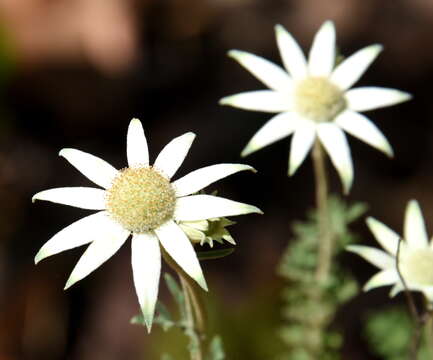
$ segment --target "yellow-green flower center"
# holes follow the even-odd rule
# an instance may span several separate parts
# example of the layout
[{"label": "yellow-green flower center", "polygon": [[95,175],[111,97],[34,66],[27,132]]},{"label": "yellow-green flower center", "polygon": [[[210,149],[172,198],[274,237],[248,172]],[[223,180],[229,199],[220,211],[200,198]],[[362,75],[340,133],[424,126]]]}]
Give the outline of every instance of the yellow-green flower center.
[{"label": "yellow-green flower center", "polygon": [[342,111],[346,108],[346,101],[344,97],[344,93],[336,86],[330,82],[327,78],[321,77],[307,77],[301,81],[295,86],[294,93],[294,106],[296,111],[304,117],[316,122],[324,122],[331,121]]},{"label": "yellow-green flower center", "polygon": [[401,266],[402,274],[405,280],[410,287],[410,284],[427,285],[433,285],[433,250],[426,248],[424,249],[419,249],[412,251],[402,258]]},{"label": "yellow-green flower center", "polygon": [[173,217],[176,199],[174,190],[168,179],[165,178],[151,167],[140,167],[138,168],[128,168],[121,170],[113,182],[111,187],[107,190],[106,207],[110,215],[127,230],[137,233],[144,233],[155,229]]}]

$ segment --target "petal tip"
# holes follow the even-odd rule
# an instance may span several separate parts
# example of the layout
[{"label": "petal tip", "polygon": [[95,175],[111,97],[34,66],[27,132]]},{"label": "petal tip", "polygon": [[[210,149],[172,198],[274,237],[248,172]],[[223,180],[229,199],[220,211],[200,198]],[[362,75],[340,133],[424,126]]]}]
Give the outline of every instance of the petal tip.
[{"label": "petal tip", "polygon": [[230,57],[237,60],[244,52],[239,50],[229,50],[227,54]]}]

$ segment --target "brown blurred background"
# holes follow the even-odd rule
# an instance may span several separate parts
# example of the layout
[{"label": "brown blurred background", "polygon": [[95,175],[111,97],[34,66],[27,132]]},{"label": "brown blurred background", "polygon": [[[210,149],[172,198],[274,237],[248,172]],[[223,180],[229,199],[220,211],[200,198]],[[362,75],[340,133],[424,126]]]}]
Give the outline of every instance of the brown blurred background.
[{"label": "brown blurred background", "polygon": [[[275,23],[282,23],[307,50],[314,34],[325,19],[333,19],[336,24],[339,49],[345,55],[374,42],[383,43],[386,49],[359,83],[397,88],[414,93],[414,101],[368,114],[387,136],[395,150],[396,158],[391,161],[378,152],[354,139],[350,139],[356,172],[354,185],[349,200],[369,202],[369,213],[400,232],[406,203],[413,197],[420,201],[429,229],[433,232],[432,111],[433,49],[431,42],[433,31],[433,1],[423,0],[0,0],[0,360],[70,360],[159,359],[162,352],[172,353],[178,360],[186,358],[182,336],[178,332],[164,333],[156,325],[151,335],[147,335],[144,328],[129,324],[129,319],[139,311],[132,283],[128,245],[90,276],[65,293],[62,287],[83,249],[65,252],[34,266],[33,257],[44,242],[56,232],[88,212],[46,203],[31,204],[31,195],[40,190],[60,186],[89,185],[86,179],[56,154],[63,147],[75,147],[102,157],[119,168],[126,165],[125,145],[127,124],[133,116],[142,119],[148,137],[152,160],[169,140],[187,131],[194,131],[198,136],[178,176],[199,167],[222,162],[238,162],[241,149],[270,115],[220,107],[217,103],[221,96],[264,87],[225,54],[229,49],[236,48],[252,52],[281,64],[272,30]],[[276,276],[275,268],[290,236],[290,221],[304,218],[306,209],[315,205],[311,164],[307,161],[293,178],[286,177],[289,141],[286,139],[243,160],[260,170],[258,174],[240,174],[219,182],[218,191],[223,196],[257,205],[265,211],[265,216],[239,217],[231,232],[238,243],[235,253],[228,258],[203,264],[211,291],[208,296],[212,332],[222,332],[228,359],[262,360],[275,358],[282,346],[276,335],[279,319],[281,280]],[[338,324],[347,334],[343,359],[373,359],[359,333],[359,326],[368,309],[388,304],[387,289],[361,295],[347,305],[338,318]],[[361,259],[348,254],[359,281],[363,282],[376,271]],[[354,226],[368,244],[374,243],[362,221]],[[331,169],[334,192],[342,192],[335,171]],[[161,296],[169,303],[166,288],[162,283]]]}]

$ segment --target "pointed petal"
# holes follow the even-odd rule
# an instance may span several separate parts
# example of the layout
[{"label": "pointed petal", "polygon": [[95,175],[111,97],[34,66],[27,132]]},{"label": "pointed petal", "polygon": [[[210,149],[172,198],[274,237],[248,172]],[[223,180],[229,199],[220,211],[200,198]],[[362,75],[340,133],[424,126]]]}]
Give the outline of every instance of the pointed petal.
[{"label": "pointed petal", "polygon": [[353,181],[353,168],[350,149],[343,131],[339,127],[332,123],[323,123],[318,125],[317,130],[317,134],[325,149],[329,155],[334,166],[337,170],[343,184],[343,190],[346,195],[349,191]]},{"label": "pointed petal", "polygon": [[330,80],[335,84],[342,90],[346,90],[355,84],[383,49],[382,45],[376,44],[369,46],[364,48],[358,51],[346,59],[340,64],[336,67],[331,76]]},{"label": "pointed petal", "polygon": [[232,50],[227,54],[234,59],[255,76],[260,81],[271,89],[279,91],[287,91],[291,89],[292,85],[292,80],[288,73],[284,71],[281,67],[261,57],[247,52],[236,50]]},{"label": "pointed petal", "polygon": [[326,21],[316,34],[309,54],[309,64],[308,62],[309,74],[312,76],[324,76],[326,77],[330,75],[335,65],[335,44],[336,40],[335,27],[332,21]]},{"label": "pointed petal", "polygon": [[382,132],[378,129],[374,123],[370,121],[367,117],[359,113],[348,110],[337,116],[335,123],[339,125],[344,130],[353,136],[361,140],[375,148],[383,152],[390,157],[393,157],[393,152],[392,148]]},{"label": "pointed petal", "polygon": [[293,37],[284,27],[280,25],[276,25],[275,28],[278,47],[281,55],[284,66],[293,78],[298,79],[304,78],[307,74],[307,63],[304,55],[299,45]]},{"label": "pointed petal", "polygon": [[364,291],[368,291],[378,287],[390,285],[396,283],[400,281],[399,278],[398,274],[395,268],[384,270],[383,270],[377,273],[372,277],[370,279],[364,286],[363,289]]},{"label": "pointed petal", "polygon": [[105,209],[105,190],[95,188],[83,187],[65,187],[61,188],[55,188],[39,192],[32,197],[32,203],[36,200],[42,200],[85,209],[96,210],[101,210]]},{"label": "pointed petal", "polygon": [[402,102],[410,100],[413,97],[408,93],[394,89],[378,87],[359,87],[347,91],[345,95],[348,108],[355,111],[366,111],[389,106],[395,105]]},{"label": "pointed petal", "polygon": [[133,273],[134,284],[147,329],[150,332],[154,316],[156,302],[158,293],[161,268],[161,256],[158,238],[152,233],[146,234],[134,234],[132,238],[131,249],[131,261]]},{"label": "pointed petal", "polygon": [[347,250],[359,255],[377,267],[383,269],[391,268],[395,267],[396,259],[390,255],[382,250],[371,247],[359,245],[351,245],[346,247]]},{"label": "pointed petal", "polygon": [[316,137],[316,133],[315,126],[306,121],[300,125],[299,124],[294,134],[291,142],[291,146],[289,158],[289,176],[293,175],[302,163],[309,152],[313,144]]},{"label": "pointed petal", "polygon": [[195,133],[189,132],[175,138],[164,147],[158,156],[154,163],[154,167],[162,172],[166,176],[170,179],[176,172],[183,162],[195,138]]},{"label": "pointed petal", "polygon": [[169,221],[157,228],[155,231],[162,245],[167,252],[180,267],[192,278],[206,291],[208,290],[206,282],[200,265],[192,244],[180,227],[173,221]]},{"label": "pointed petal", "polygon": [[[400,236],[384,224],[372,217],[368,217],[366,221],[367,225],[373,234],[376,239],[385,250],[389,253],[395,257],[397,252]],[[402,242],[402,246],[405,244]]]},{"label": "pointed petal", "polygon": [[408,204],[406,208],[405,220],[404,227],[404,237],[408,246],[411,248],[428,248],[428,239],[424,219],[419,205],[416,200],[411,200]]},{"label": "pointed petal", "polygon": [[263,125],[250,140],[242,152],[240,156],[244,157],[292,134],[296,129],[299,123],[296,117],[293,113],[288,112],[284,112],[275,116]]},{"label": "pointed petal", "polygon": [[112,222],[109,218],[107,213],[103,211],[85,217],[69,225],[57,233],[43,245],[35,257],[35,264],[48,257],[56,254],[88,243],[98,238],[101,230],[110,226]]},{"label": "pointed petal", "polygon": [[64,157],[69,162],[78,170],[90,180],[96,184],[106,189],[110,186],[113,180],[118,173],[118,171],[107,162],[91,154],[75,149],[65,148],[60,151],[59,155]]},{"label": "pointed petal", "polygon": [[254,206],[211,195],[191,195],[189,196],[177,199],[174,218],[179,221],[189,221],[202,220],[212,218],[232,216],[254,213],[262,214],[261,210]]},{"label": "pointed petal", "polygon": [[134,118],[130,122],[127,135],[127,156],[129,167],[145,166],[149,166],[149,158],[147,141],[144,132],[142,124],[139,119]]},{"label": "pointed petal", "polygon": [[242,171],[249,170],[255,172],[257,171],[249,165],[237,164],[218,164],[209,166],[196,170],[173,182],[172,184],[175,189],[177,197],[185,196],[194,193],[219,180],[235,173]]},{"label": "pointed petal", "polygon": [[101,228],[97,236],[98,236],[88,247],[77,263],[65,285],[65,290],[88,275],[100,266],[118,251],[131,233],[112,221],[111,224],[105,228]]},{"label": "pointed petal", "polygon": [[240,93],[222,98],[219,102],[220,105],[227,105],[238,108],[248,110],[275,113],[286,111],[290,110],[290,96],[284,93],[271,90],[259,90],[257,91],[252,91]]},{"label": "pointed petal", "polygon": [[395,296],[400,292],[404,290],[404,288],[401,282],[396,284],[391,288],[389,295],[391,298]]},{"label": "pointed petal", "polygon": [[431,305],[433,302],[433,286],[423,286],[422,289],[420,289],[428,301],[429,302],[428,306],[432,306]]}]

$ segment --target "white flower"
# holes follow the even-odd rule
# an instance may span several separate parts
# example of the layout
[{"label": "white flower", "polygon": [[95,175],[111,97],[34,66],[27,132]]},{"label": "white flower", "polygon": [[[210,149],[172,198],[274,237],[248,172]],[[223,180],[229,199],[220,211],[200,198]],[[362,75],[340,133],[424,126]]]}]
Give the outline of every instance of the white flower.
[{"label": "white flower", "polygon": [[132,233],[132,266],[134,283],[139,302],[149,331],[153,320],[158,291],[161,266],[161,245],[174,261],[206,291],[207,287],[202,271],[191,242],[176,222],[204,220],[210,218],[254,213],[262,213],[257,207],[210,195],[191,195],[215,181],[240,171],[249,170],[255,171],[252,167],[240,164],[219,164],[205,167],[194,171],[173,182],[169,182],[184,160],[195,137],[191,132],[176,138],[166,145],[155,160],[154,165],[150,167],[147,143],[141,123],[138,119],[133,119],[130,123],[127,136],[127,157],[129,167],[118,171],[102,159],[76,149],[63,149],[59,153],[89,179],[102,188],[79,187],[57,188],[40,192],[33,196],[33,200],[44,200],[81,208],[100,211],[77,221],[57,233],[40,249],[35,258],[35,264],[49,256],[86,244],[90,244],[76,265],[67,281],[65,289],[87,276],[112,256]]},{"label": "white flower", "polygon": [[267,122],[252,138],[240,155],[245,156],[281,139],[293,134],[289,163],[289,175],[293,175],[304,160],[317,137],[327,151],[343,182],[344,191],[348,192],[353,181],[353,168],[350,150],[343,130],[385,153],[389,156],[393,156],[392,148],[380,130],[366,117],[358,112],[392,105],[411,99],[408,93],[392,89],[377,87],[362,87],[349,89],[360,78],[382,49],[381,45],[371,45],[356,52],[338,65],[335,64],[336,53],[335,44],[335,27],[331,21],[326,21],[315,36],[307,61],[295,39],[280,25],[275,26],[277,42],[285,69],[265,59],[247,52],[232,50],[228,54],[271,89],[247,92],[225,97],[220,100],[220,104],[234,106],[242,109],[278,113]]},{"label": "white flower", "polygon": [[[414,200],[407,203],[404,226],[404,237],[400,243],[399,264],[400,271],[408,289],[422,292],[429,301],[433,303],[433,238],[429,243],[423,217],[418,202]],[[382,245],[386,252],[372,247],[357,245],[348,246],[348,250],[358,254],[381,270],[364,285],[364,292],[380,286],[394,285],[391,290],[390,295],[393,296],[404,289],[403,285],[397,270],[396,258],[399,240],[401,237],[387,226],[373,218],[367,218],[367,224],[378,242]]]}]

